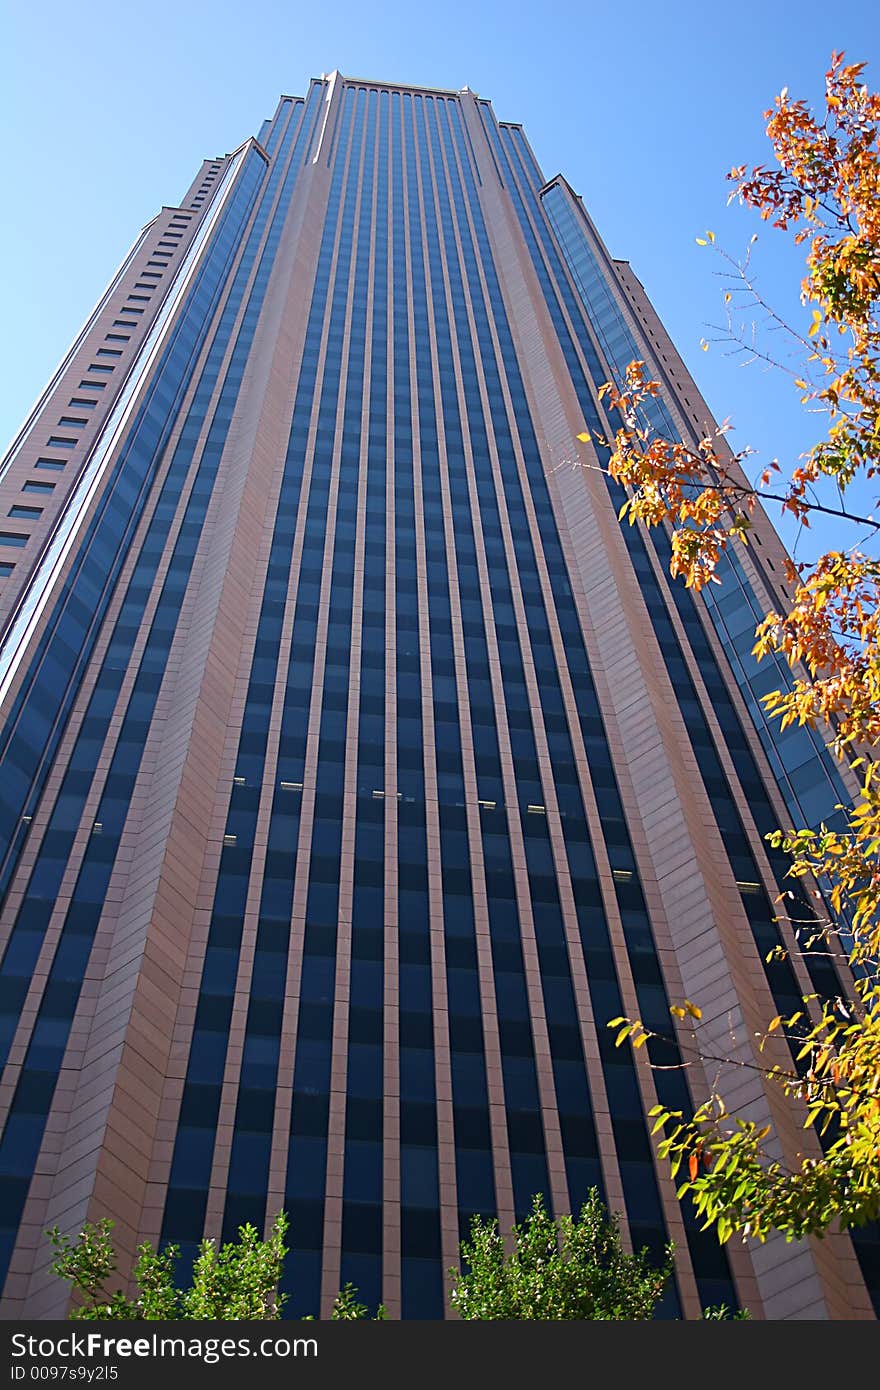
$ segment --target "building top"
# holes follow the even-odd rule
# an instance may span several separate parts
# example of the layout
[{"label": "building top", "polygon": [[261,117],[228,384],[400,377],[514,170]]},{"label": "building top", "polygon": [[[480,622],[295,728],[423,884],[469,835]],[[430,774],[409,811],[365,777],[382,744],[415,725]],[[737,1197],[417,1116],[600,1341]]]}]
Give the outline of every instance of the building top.
[{"label": "building top", "polygon": [[322,80],[331,82],[335,79],[350,85],[384,88],[389,90],[414,91],[445,96],[457,97],[466,92],[476,97],[476,93],[466,86],[459,89],[453,89],[412,83],[394,82],[370,77],[343,75],[338,69],[333,72],[321,75]]}]

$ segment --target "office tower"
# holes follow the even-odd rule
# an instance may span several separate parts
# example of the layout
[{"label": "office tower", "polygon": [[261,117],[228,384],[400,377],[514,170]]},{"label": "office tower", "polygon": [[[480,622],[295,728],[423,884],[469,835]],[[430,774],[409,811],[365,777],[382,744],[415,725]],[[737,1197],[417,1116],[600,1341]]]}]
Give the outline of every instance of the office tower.
[{"label": "office tower", "polygon": [[[671,1001],[698,999],[705,1051],[749,1064],[761,1022],[835,980],[824,960],[765,962],[779,936],[774,901],[785,868],[761,837],[783,821],[815,822],[848,793],[815,732],[771,732],[756,700],[785,674],[750,661],[751,631],[781,582],[782,546],[761,515],[752,547],[725,560],[722,588],[698,598],[669,579],[667,538],[617,523],[620,498],[575,436],[602,423],[596,388],[638,355],[664,382],[657,423],[694,441],[709,413],[627,264],[611,259],[565,180],[545,181],[518,126],[501,123],[475,93],[400,87],[333,76],[316,79],[232,155],[204,163],[186,197],[146,226],[13,445],[0,474],[0,768],[4,1137],[0,1145],[6,1315],[62,1316],[67,1290],[50,1274],[45,1228],[112,1216],[124,1260],[140,1240],[180,1242],[184,1262],[203,1234],[224,1238],[285,1208],[293,1221],[289,1313],[324,1312],[344,1281],[403,1317],[442,1317],[445,1275],[473,1212],[523,1217],[536,1190],[560,1213],[598,1186],[635,1246],[677,1243],[677,1278],[664,1312],[694,1318],[707,1302],[743,1303],[757,1316],[872,1316],[865,1277],[876,1247],[842,1238],[748,1250],[700,1233],[654,1153],[644,1115],[657,1098],[686,1106],[714,1080],[714,1065],[657,1071],[615,1044],[605,1023],[622,1012],[669,1032]],[[774,1119],[792,1152],[802,1136],[749,1065],[718,1069],[729,1104]]]}]

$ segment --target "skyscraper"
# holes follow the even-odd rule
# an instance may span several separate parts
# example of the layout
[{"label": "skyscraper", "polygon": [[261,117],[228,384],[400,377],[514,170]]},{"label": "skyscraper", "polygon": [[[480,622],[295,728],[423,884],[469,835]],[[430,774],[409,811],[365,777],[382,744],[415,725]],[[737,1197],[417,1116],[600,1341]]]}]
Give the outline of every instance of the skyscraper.
[{"label": "skyscraper", "polygon": [[[196,1242],[291,1213],[290,1312],[324,1312],[343,1281],[404,1317],[442,1317],[445,1273],[474,1212],[523,1217],[538,1190],[561,1213],[598,1186],[635,1246],[677,1244],[677,1274],[664,1311],[692,1318],[706,1302],[742,1302],[757,1316],[870,1316],[877,1247],[845,1237],[749,1250],[700,1233],[654,1153],[644,1115],[656,1099],[686,1107],[714,1081],[714,1063],[660,1071],[615,1044],[606,1021],[626,1012],[670,1033],[670,1002],[698,999],[704,1051],[743,1066],[718,1064],[727,1104],[773,1119],[792,1153],[804,1136],[750,1067],[761,1022],[835,980],[826,960],[767,962],[784,864],[761,837],[785,820],[815,823],[849,793],[817,732],[770,730],[757,700],[787,675],[750,657],[753,627],[782,584],[783,548],[762,515],[751,547],[724,560],[722,588],[698,598],[669,579],[667,538],[618,524],[620,496],[576,434],[603,421],[597,386],[640,356],[664,385],[655,423],[694,441],[710,415],[627,263],[611,260],[569,184],[540,172],[520,127],[500,122],[477,94],[362,82],[335,74],[314,81],[231,155],[204,163],[186,196],[143,230],[0,467],[0,985],[3,1061],[0,1160],[5,1315],[62,1316],[67,1291],[51,1273],[44,1230],[110,1215],[125,1259],[139,1240]],[[653,1059],[674,1064],[686,1035]]]}]

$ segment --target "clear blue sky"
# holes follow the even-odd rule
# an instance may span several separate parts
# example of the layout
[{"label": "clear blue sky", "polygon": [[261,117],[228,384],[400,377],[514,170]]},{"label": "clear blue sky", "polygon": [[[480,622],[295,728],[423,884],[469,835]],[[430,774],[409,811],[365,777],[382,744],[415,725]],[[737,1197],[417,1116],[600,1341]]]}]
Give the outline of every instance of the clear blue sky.
[{"label": "clear blue sky", "polygon": [[[521,121],[547,175],[562,172],[582,195],[613,255],[630,259],[715,413],[735,422],[734,447],[750,444],[767,457],[794,458],[816,434],[782,376],[736,366],[718,347],[702,353],[698,344],[722,310],[715,263],[694,241],[709,226],[730,250],[739,252],[758,225],[747,212],[726,207],[725,171],[733,164],[767,157],[761,113],[782,86],[816,100],[832,48],[869,63],[868,80],[880,87],[880,25],[870,1],[750,0],[726,8],[687,0],[543,0],[452,0],[432,5],[407,0],[269,0],[244,6],[224,0],[181,0],[156,7],[130,3],[85,6],[58,0],[5,4],[6,64],[0,100],[5,137],[7,213],[0,224],[3,316],[7,328],[0,394],[0,449],[5,447],[141,226],[165,203],[177,203],[204,157],[232,150],[273,111],[279,93],[303,94],[310,76],[326,71],[456,88],[466,84],[493,101],[499,118]],[[780,235],[761,226],[757,261],[765,294],[796,315],[800,259]]]}]

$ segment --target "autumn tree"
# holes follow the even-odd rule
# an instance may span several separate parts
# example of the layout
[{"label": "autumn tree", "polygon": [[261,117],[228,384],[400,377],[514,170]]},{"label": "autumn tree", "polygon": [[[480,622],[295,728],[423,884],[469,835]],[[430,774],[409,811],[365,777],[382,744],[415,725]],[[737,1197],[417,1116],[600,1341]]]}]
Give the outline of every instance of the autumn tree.
[{"label": "autumn tree", "polygon": [[[819,949],[838,958],[851,984],[839,998],[806,997],[793,1015],[768,1021],[766,1035],[781,1034],[789,1043],[792,1064],[766,1067],[766,1079],[801,1109],[805,1126],[818,1128],[822,1143],[793,1163],[779,1160],[770,1130],[728,1113],[718,1090],[691,1116],[659,1107],[654,1111],[660,1151],[722,1241],[735,1232],[763,1240],[775,1229],[791,1239],[864,1224],[880,1215],[880,788],[875,751],[880,743],[880,561],[870,552],[878,531],[871,508],[850,505],[857,488],[871,487],[880,466],[880,97],[863,85],[861,64],[847,66],[837,53],[826,76],[825,109],[818,114],[783,90],[766,116],[775,165],[733,169],[728,176],[738,199],[807,249],[801,297],[809,316],[803,332],[779,320],[800,358],[794,381],[802,403],[825,427],[816,445],[787,470],[775,460],[752,487],[743,468],[747,457],[729,452],[722,428],[693,447],[656,433],[647,422],[646,405],[659,390],[642,361],[631,362],[624,381],[605,384],[600,394],[621,419],[613,438],[603,439],[609,474],[628,490],[621,518],[670,529],[673,572],[695,591],[718,580],[715,570],[721,553],[731,545],[747,545],[758,497],[777,502],[805,528],[817,513],[831,514],[853,543],[789,567],[790,602],[786,611],[770,613],[756,629],[756,655],[781,654],[792,670],[791,685],[764,698],[782,729],[795,722],[826,728],[831,748],[857,775],[862,793],[845,812],[841,828],[782,828],[769,839],[791,857],[791,875],[805,880],[810,897],[821,887],[830,913],[813,925],[795,922],[789,949]],[[692,1025],[686,1051],[700,1054],[700,1007],[685,1001],[672,1012]],[[638,1020],[618,1019],[618,1041],[641,1046],[653,1036]],[[756,294],[748,263],[726,259],[741,288]]]}]

